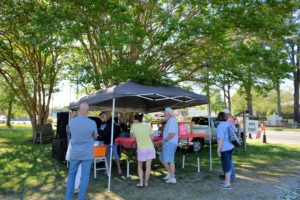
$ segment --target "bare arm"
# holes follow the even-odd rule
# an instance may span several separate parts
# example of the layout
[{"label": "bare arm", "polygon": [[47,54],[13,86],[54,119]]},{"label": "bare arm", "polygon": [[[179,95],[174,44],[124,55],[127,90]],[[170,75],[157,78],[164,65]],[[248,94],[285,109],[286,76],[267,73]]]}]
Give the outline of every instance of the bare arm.
[{"label": "bare arm", "polygon": [[224,140],[224,138],[220,138],[219,141],[217,151],[219,157],[221,157],[221,155],[220,151],[222,147]]},{"label": "bare arm", "polygon": [[136,138],[134,133],[131,133],[133,138]]},{"label": "bare arm", "polygon": [[168,137],[165,139],[168,141],[174,137],[176,133],[170,133]]},{"label": "bare arm", "polygon": [[152,133],[150,136],[151,140],[154,140],[154,137]]}]

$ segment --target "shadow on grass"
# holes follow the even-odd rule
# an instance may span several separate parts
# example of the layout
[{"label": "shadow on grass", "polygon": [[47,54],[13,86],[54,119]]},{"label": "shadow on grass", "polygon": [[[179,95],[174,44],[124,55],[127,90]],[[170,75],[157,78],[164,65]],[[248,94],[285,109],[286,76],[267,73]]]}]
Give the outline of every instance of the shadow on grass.
[{"label": "shadow on grass", "polygon": [[[123,152],[122,156],[121,165],[124,176],[118,176],[114,163],[113,169],[111,189],[111,193],[107,193],[107,176],[103,174],[103,171],[98,171],[97,179],[93,179],[93,175],[92,170],[87,195],[93,199],[154,199],[159,197],[162,199],[180,199],[187,198],[196,200],[200,192],[203,199],[211,199],[209,195],[215,198],[222,198],[222,193],[214,194],[219,182],[218,175],[222,172],[221,167],[220,160],[217,156],[216,151],[217,146],[213,144],[212,155],[212,160],[213,172],[209,171],[210,167],[209,158],[209,149],[207,145],[200,154],[201,173],[197,173],[197,157],[192,152],[186,155],[185,169],[182,169],[182,153],[176,152],[176,171],[177,179],[179,184],[175,185],[171,185],[165,184],[161,178],[167,173],[157,158],[153,161],[149,188],[137,189],[134,185],[138,183],[137,168],[137,164],[135,160],[135,151],[133,151],[133,161],[130,162],[130,178],[126,179],[126,163],[129,153]],[[44,145],[34,144],[31,143],[31,129],[1,129],[0,130],[0,168],[2,169],[0,175],[0,197],[16,199],[60,199],[65,195],[67,171],[66,165],[51,158],[51,144]],[[256,183],[271,180],[277,181],[283,176],[290,176],[294,175],[294,171],[282,169],[280,165],[288,159],[290,166],[296,165],[299,160],[300,147],[292,147],[281,145],[268,144],[264,145],[258,143],[252,142],[247,145],[247,152],[243,152],[242,148],[235,149],[233,158],[238,176],[242,183]],[[235,198],[234,193],[230,197]]]},{"label": "shadow on grass", "polygon": [[30,129],[1,129],[0,135],[1,139],[1,145],[0,154],[1,158],[0,165],[1,170],[0,181],[0,195],[13,196],[18,199],[18,198],[22,199],[26,196],[33,196],[38,199],[43,196],[43,193],[64,193],[64,189],[63,185],[66,175],[65,167],[51,158],[51,144],[44,145],[32,144],[31,139],[32,134]]}]

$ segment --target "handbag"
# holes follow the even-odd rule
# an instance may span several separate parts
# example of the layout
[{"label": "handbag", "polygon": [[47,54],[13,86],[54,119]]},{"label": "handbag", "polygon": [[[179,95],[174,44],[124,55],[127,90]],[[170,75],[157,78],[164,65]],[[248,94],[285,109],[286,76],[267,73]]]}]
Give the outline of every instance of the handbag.
[{"label": "handbag", "polygon": [[242,145],[233,129],[231,126],[232,125],[228,126],[228,130],[229,140],[235,147],[240,147]]}]

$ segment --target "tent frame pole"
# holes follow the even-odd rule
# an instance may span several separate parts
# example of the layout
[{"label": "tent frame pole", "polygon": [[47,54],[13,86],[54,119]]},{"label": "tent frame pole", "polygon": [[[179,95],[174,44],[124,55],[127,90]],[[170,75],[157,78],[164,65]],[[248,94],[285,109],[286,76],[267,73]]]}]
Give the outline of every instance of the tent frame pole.
[{"label": "tent frame pole", "polygon": [[209,126],[211,129],[211,131],[209,133],[209,141],[210,157],[210,171],[212,171],[212,144],[211,146],[212,142],[212,134],[213,128],[210,126],[212,125],[211,122],[211,116],[210,107],[210,103],[207,104],[208,114],[208,120]]},{"label": "tent frame pole", "polygon": [[110,157],[109,172],[108,177],[109,175],[108,184],[108,192],[110,193],[111,180],[111,176],[112,162],[112,154],[113,146],[114,140],[113,142],[114,132],[114,123],[115,107],[115,98],[113,98],[112,111],[112,117],[111,132],[111,143],[109,149],[110,147]]}]

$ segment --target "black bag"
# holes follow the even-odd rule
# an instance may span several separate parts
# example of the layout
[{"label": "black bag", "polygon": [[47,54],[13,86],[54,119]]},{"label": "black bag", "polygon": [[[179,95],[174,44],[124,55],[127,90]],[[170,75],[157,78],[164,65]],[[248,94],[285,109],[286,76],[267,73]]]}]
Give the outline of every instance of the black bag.
[{"label": "black bag", "polygon": [[52,146],[52,158],[56,159],[56,160],[60,161],[60,162],[65,160],[65,158],[68,146],[68,142],[67,139],[55,139],[57,140],[53,141]]},{"label": "black bag", "polygon": [[229,141],[236,147],[240,147],[241,145],[241,143],[238,138],[236,134],[231,126],[231,124],[228,128]]}]

